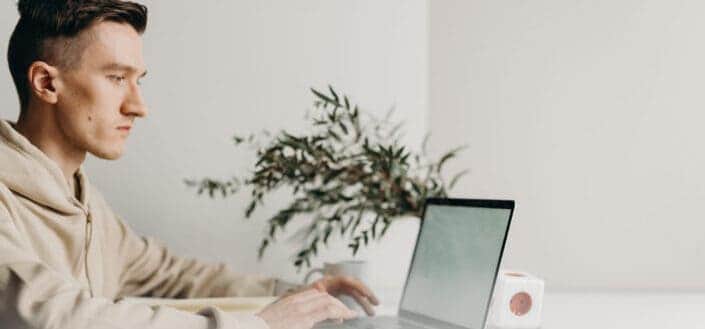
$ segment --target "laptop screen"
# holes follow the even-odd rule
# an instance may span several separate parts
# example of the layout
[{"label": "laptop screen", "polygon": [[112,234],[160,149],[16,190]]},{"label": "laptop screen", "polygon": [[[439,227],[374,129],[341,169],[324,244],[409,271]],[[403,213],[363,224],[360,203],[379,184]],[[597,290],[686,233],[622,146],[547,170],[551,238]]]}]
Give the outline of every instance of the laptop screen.
[{"label": "laptop screen", "polygon": [[511,207],[505,208],[428,204],[425,213],[424,222],[421,228],[400,307],[401,311],[414,313],[466,328],[483,328],[487,310],[500,260],[513,206],[513,202]]}]

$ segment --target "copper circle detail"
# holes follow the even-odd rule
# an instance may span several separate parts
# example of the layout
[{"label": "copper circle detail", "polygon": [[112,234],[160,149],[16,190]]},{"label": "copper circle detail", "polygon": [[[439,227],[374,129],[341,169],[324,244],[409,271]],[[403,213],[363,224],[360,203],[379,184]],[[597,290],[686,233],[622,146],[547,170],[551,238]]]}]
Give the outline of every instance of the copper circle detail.
[{"label": "copper circle detail", "polygon": [[520,292],[511,297],[509,305],[512,313],[517,316],[522,316],[526,314],[531,310],[532,306],[532,298],[528,293],[524,292]]}]

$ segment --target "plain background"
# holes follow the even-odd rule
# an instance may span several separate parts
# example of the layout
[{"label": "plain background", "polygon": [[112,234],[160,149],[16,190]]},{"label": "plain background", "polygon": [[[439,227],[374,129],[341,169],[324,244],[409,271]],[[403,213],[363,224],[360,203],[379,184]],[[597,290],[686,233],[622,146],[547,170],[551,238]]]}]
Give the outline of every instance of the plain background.
[{"label": "plain background", "polygon": [[470,145],[461,162],[473,172],[463,183],[460,195],[516,198],[517,214],[507,261],[512,267],[527,269],[547,279],[547,287],[705,290],[705,240],[702,203],[705,199],[704,112],[705,43],[703,39],[705,23],[697,13],[705,10],[705,3],[698,1],[548,1],[465,1],[430,1],[430,59],[429,128],[437,133],[440,141],[462,140]]},{"label": "plain background", "polygon": [[[123,217],[139,232],[157,237],[182,255],[227,262],[237,270],[298,280],[303,276],[290,263],[295,243],[276,243],[259,263],[255,257],[266,218],[287,200],[284,193],[267,200],[268,208],[243,221],[246,195],[216,201],[198,196],[183,184],[183,178],[229,177],[251,167],[253,155],[232,147],[231,135],[270,129],[303,130],[305,110],[312,108],[309,87],[324,88],[331,83],[369,111],[381,115],[394,105],[396,119],[406,121],[407,143],[418,145],[427,131],[432,131],[431,150],[436,153],[464,143],[470,147],[450,167],[449,174],[466,168],[471,170],[452,196],[516,199],[517,207],[503,267],[529,271],[546,279],[548,290],[616,289],[705,290],[705,226],[700,205],[705,198],[705,157],[702,153],[705,59],[704,22],[701,17],[705,4],[699,1],[587,1],[567,0],[448,1],[399,0],[379,1],[143,1],[150,9],[150,23],[145,37],[145,56],[149,71],[142,88],[152,111],[147,119],[137,122],[122,160],[110,162],[90,158],[85,166],[90,178]],[[368,256],[378,261],[378,281],[399,280],[395,274],[409,252],[408,236],[414,235],[414,224],[405,223],[391,231],[388,239]],[[15,120],[18,110],[16,94],[6,65],[0,66],[0,117]],[[0,5],[0,43],[3,52],[18,17],[12,1]],[[348,258],[344,246],[336,246],[315,263]]]}]

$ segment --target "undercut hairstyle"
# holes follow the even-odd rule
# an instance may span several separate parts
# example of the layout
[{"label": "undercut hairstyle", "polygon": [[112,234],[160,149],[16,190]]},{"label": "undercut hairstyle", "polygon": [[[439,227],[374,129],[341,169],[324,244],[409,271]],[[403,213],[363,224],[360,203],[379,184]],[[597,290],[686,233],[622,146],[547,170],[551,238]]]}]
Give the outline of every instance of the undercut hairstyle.
[{"label": "undercut hairstyle", "polygon": [[79,64],[88,40],[80,33],[96,23],[107,21],[128,24],[134,28],[139,34],[143,34],[147,25],[147,7],[134,2],[117,0],[19,0],[17,4],[20,18],[10,38],[7,56],[9,67],[20,100],[21,114],[26,111],[30,97],[30,88],[27,75],[30,66],[37,61],[43,61],[51,65],[67,69],[77,68]]}]

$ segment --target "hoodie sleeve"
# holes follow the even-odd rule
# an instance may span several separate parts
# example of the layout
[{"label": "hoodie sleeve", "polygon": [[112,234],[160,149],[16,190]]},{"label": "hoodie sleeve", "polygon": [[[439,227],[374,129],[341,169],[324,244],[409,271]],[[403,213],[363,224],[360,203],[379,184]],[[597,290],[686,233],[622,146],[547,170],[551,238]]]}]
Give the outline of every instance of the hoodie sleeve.
[{"label": "hoodie sleeve", "polygon": [[181,311],[167,307],[152,308],[148,306],[123,302],[116,303],[104,298],[91,297],[89,292],[81,288],[81,284],[53,270],[37,256],[23,239],[13,222],[7,210],[0,203],[0,323],[6,328],[64,329],[129,329],[140,328],[199,329],[268,329],[266,323],[259,317],[252,315],[238,315],[224,312],[215,308],[207,308],[196,314]]},{"label": "hoodie sleeve", "polygon": [[143,296],[167,298],[192,298],[241,296],[239,297],[273,296],[278,284],[276,279],[259,276],[236,273],[223,263],[209,263],[176,256],[160,243],[154,239],[137,235],[124,221],[116,217],[120,239],[119,246],[119,254],[124,255],[123,266],[124,270],[121,275],[122,289],[119,296]]}]

